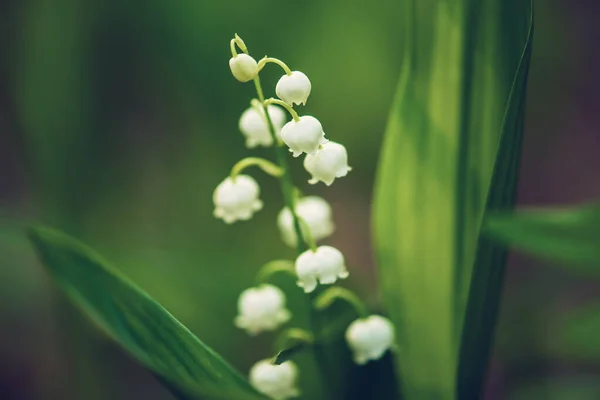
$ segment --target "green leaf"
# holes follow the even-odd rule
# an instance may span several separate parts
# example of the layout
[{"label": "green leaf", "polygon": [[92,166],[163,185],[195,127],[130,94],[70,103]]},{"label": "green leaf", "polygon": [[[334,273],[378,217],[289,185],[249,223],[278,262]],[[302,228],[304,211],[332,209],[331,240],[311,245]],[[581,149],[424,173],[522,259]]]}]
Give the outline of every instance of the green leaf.
[{"label": "green leaf", "polygon": [[487,216],[484,227],[485,233],[506,245],[542,258],[572,265],[581,270],[600,272],[600,204],[590,204],[576,208],[525,210],[514,213],[499,213]]},{"label": "green leaf", "polygon": [[161,379],[178,399],[227,399],[254,400],[265,398],[254,390],[246,380],[215,352],[203,343],[159,304],[117,271],[88,247],[60,232],[48,228],[36,227],[29,230],[29,237],[42,261],[66,295],[140,363]]},{"label": "green leaf", "polygon": [[[522,113],[531,42],[532,14],[530,2],[519,0],[405,0],[406,32],[405,58],[399,85],[388,123],[378,173],[374,206],[374,240],[383,295],[391,318],[396,326],[399,351],[396,356],[397,374],[401,381],[402,395],[407,399],[456,399],[459,350],[472,275],[478,275],[477,287],[499,286],[504,258],[502,253],[479,241],[481,224],[485,210],[511,206],[513,202],[522,132]],[[477,365],[480,371],[476,372],[468,367],[462,373],[466,386],[458,398],[477,398],[484,372],[498,299],[498,290],[490,290],[490,296],[478,290],[470,294],[484,303],[491,315],[482,315],[483,309],[470,309],[467,331],[477,332],[479,338],[473,345],[464,347],[464,365]]]}]

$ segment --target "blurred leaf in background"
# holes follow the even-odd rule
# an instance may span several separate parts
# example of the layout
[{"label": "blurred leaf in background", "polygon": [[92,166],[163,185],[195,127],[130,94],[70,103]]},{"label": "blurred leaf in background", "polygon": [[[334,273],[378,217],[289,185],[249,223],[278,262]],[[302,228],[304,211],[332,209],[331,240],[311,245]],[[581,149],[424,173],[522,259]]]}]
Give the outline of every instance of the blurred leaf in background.
[{"label": "blurred leaf in background", "polygon": [[571,270],[593,273],[600,273],[600,204],[590,204],[573,208],[520,210],[514,213],[500,213],[486,217],[484,229],[487,234],[506,245],[551,261],[566,264]]}]

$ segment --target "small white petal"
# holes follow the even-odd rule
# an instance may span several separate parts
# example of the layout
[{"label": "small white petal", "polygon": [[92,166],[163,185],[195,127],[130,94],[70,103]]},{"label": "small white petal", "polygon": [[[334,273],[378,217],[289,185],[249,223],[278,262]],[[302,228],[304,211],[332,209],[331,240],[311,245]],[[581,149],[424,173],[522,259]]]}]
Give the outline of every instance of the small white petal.
[{"label": "small white petal", "polygon": [[[252,106],[245,110],[240,117],[239,128],[242,133],[246,138],[246,146],[250,148],[261,146],[267,147],[273,145],[273,140],[263,109],[259,107]],[[268,112],[276,132],[276,136],[279,137],[280,131],[286,120],[286,114],[282,108],[274,105],[268,105]]]},{"label": "small white petal", "polygon": [[324,135],[323,129],[321,123],[315,118],[311,116],[301,116],[298,121],[293,120],[287,123],[282,127],[280,135],[285,144],[288,146],[294,157],[298,157],[301,153],[316,154]]},{"label": "small white petal", "polygon": [[342,252],[331,246],[319,246],[316,251],[308,250],[299,255],[295,263],[295,268],[299,279],[298,285],[303,287],[305,292],[312,292],[316,286],[316,281],[320,281],[321,284],[332,284],[336,282],[338,278],[344,278],[348,276],[347,270]]},{"label": "small white petal", "polygon": [[255,59],[245,53],[241,53],[233,57],[229,60],[229,64],[231,71],[233,75],[238,81],[243,82],[247,82],[253,79],[257,76],[258,72],[258,65]]},{"label": "small white petal", "polygon": [[291,315],[289,311],[285,307],[285,296],[280,289],[272,285],[265,284],[255,288],[249,288],[242,292],[238,300],[238,315],[234,321],[236,326],[247,331],[251,335],[255,335],[263,331],[269,331],[274,330],[290,319]]},{"label": "small white petal", "polygon": [[381,358],[386,351],[394,347],[394,327],[390,320],[378,315],[372,315],[363,319],[358,319],[351,323],[348,327],[345,334],[346,340],[352,351],[355,363],[360,364],[364,364],[370,360],[375,360]]},{"label": "small white petal", "polygon": [[348,165],[348,158],[346,148],[342,145],[332,141],[328,141],[327,143],[323,144],[319,150],[313,155],[307,154],[304,161],[304,167],[312,176],[308,183],[315,184],[320,181],[329,186],[334,182],[335,178],[345,177],[351,169]]},{"label": "small white petal", "polygon": [[[316,196],[307,196],[300,199],[296,202],[296,214],[305,221],[306,225],[301,228],[304,233],[308,226],[311,237],[317,242],[330,236],[334,232],[335,228],[332,218],[332,213],[331,206],[323,198]],[[297,238],[292,215],[289,209],[286,207],[279,212],[277,219],[277,224],[283,240],[288,246],[293,247],[297,246]]]},{"label": "small white petal", "polygon": [[279,98],[290,105],[297,104],[305,104],[311,92],[311,85],[310,81],[306,75],[299,71],[292,71],[291,75],[285,75],[280,78],[276,86],[276,93]]},{"label": "small white petal", "polygon": [[218,185],[213,194],[213,202],[215,206],[214,216],[222,219],[229,224],[239,220],[246,220],[251,218],[254,212],[259,211],[263,205],[259,198],[260,192],[259,186],[252,177],[245,175],[238,175],[234,181],[229,177]]},{"label": "small white petal", "polygon": [[299,396],[300,393],[296,386],[296,382],[298,375],[298,370],[295,364],[291,361],[287,361],[279,365],[272,364],[269,360],[263,360],[258,362],[251,368],[249,376],[249,381],[256,390],[266,395],[275,400],[283,400]]}]

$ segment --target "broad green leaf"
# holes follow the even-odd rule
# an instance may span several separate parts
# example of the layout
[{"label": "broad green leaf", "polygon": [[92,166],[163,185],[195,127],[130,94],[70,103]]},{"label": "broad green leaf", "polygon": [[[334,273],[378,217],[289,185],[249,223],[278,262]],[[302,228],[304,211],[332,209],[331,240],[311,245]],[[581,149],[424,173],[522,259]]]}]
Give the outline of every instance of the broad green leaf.
[{"label": "broad green leaf", "polygon": [[[477,285],[488,286],[488,279],[498,282],[504,255],[487,250],[477,256],[481,224],[485,210],[512,206],[521,139],[524,93],[529,57],[532,12],[530,2],[521,0],[405,0],[405,57],[399,85],[388,123],[378,172],[374,208],[374,239],[383,294],[390,316],[396,326],[399,351],[396,357],[397,373],[401,381],[402,394],[408,399],[456,399],[459,345],[471,279],[476,263],[481,278]],[[489,343],[490,322],[477,309],[472,311],[466,331],[474,329],[487,336],[481,343]],[[469,392],[460,394],[459,398],[477,398],[483,372],[472,375],[466,370]],[[478,346],[479,360],[469,359],[467,363],[485,367],[489,348]],[[484,299],[494,317],[498,297]],[[467,359],[475,354],[467,351]],[[474,296],[486,296],[482,291]]]},{"label": "broad green leaf", "polygon": [[600,273],[600,204],[591,204],[576,208],[554,209],[524,210],[514,213],[500,213],[487,216],[484,227],[486,234],[511,247],[553,261],[578,265],[578,269],[594,270]]},{"label": "broad green leaf", "polygon": [[29,230],[29,236],[41,260],[66,295],[140,363],[160,378],[178,399],[228,399],[252,400],[265,398],[253,389],[246,380],[215,352],[203,343],[159,304],[117,271],[89,248],[64,234],[47,228],[38,227]]}]

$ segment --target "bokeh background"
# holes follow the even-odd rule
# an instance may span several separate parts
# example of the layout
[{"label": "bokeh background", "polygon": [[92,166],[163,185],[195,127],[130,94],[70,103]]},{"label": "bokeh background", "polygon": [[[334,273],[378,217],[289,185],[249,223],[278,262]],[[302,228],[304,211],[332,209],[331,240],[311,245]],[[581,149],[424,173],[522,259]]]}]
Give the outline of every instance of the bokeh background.
[{"label": "bokeh background", "polygon": [[[35,221],[50,224],[84,240],[108,258],[240,370],[246,372],[255,361],[272,355],[272,335],[250,338],[232,325],[239,291],[253,284],[257,268],[273,258],[291,258],[294,252],[281,242],[274,221],[283,204],[274,180],[253,172],[262,188],[265,207],[251,222],[227,226],[212,216],[212,191],[236,161],[248,154],[236,125],[253,94],[253,85],[236,82],[228,70],[229,40],[236,31],[242,36],[254,57],[275,56],[307,74],[314,84],[311,99],[303,111],[319,117],[329,137],[348,146],[353,172],[330,188],[304,185],[305,192],[324,196],[333,204],[337,233],[327,242],[344,250],[352,270],[348,286],[358,291],[375,310],[381,308],[370,244],[370,205],[379,148],[402,61],[402,11],[398,1],[350,2],[342,0],[266,1],[149,0],[141,3],[112,0],[4,0],[0,2],[0,399],[169,399],[169,393],[100,334],[64,300],[39,264],[23,235],[23,226]],[[600,94],[599,2],[592,0],[537,0],[536,29],[531,70],[519,200],[521,205],[575,204],[600,197]],[[560,382],[568,399],[600,399],[600,357],[574,357],[552,341],[555,329],[574,308],[594,300],[600,288],[599,281],[525,257],[513,256],[509,266],[492,371],[486,395],[490,399],[549,398],[557,392],[543,388]],[[263,73],[263,84],[269,96],[281,73],[274,65]],[[297,161],[293,172],[298,183],[309,179]],[[302,298],[291,296],[291,307],[301,307]],[[304,369],[302,379],[312,380],[315,371]],[[251,154],[270,157],[269,151],[259,150]]]}]

